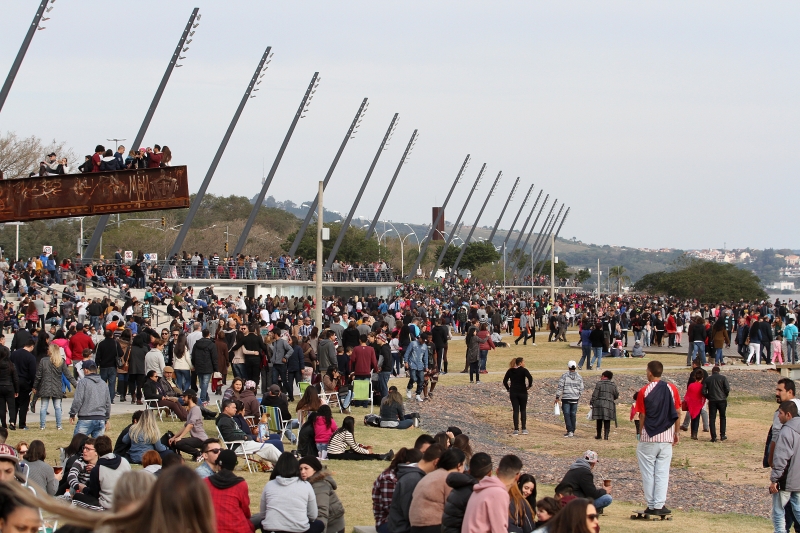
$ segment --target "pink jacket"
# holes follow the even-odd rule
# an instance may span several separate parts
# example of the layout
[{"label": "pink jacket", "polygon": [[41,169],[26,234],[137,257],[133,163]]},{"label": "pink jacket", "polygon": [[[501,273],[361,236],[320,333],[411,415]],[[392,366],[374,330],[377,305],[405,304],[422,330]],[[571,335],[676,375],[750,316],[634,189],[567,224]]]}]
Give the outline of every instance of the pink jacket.
[{"label": "pink jacket", "polygon": [[325,418],[320,416],[319,416],[314,420],[315,443],[328,444],[333,433],[338,429],[335,420],[332,419],[330,427],[326,427]]},{"label": "pink jacket", "polygon": [[55,339],[51,342],[57,345],[64,350],[64,352],[66,355],[66,364],[71,366],[72,362],[72,352],[69,347],[69,343],[68,339],[64,338]]},{"label": "pink jacket", "polygon": [[480,480],[474,487],[466,509],[462,525],[462,533],[491,533],[506,532],[508,528],[508,512],[510,501],[508,490],[504,483],[494,476],[487,476]]}]

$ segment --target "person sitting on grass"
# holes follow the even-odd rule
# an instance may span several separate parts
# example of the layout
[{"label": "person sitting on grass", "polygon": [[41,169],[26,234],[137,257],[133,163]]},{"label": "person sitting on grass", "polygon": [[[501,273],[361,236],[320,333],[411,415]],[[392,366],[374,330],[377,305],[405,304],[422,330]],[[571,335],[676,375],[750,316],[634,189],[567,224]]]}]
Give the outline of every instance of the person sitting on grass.
[{"label": "person sitting on grass", "polygon": [[321,405],[328,403],[321,399],[316,388],[312,386],[308,386],[296,406],[296,412],[298,416],[298,420],[303,420],[307,417],[309,413],[317,411]]},{"label": "person sitting on grass", "polygon": [[337,532],[345,530],[345,522],[344,518],[345,510],[336,492],[337,485],[330,473],[320,462],[316,457],[304,457],[299,460],[300,475],[301,479],[310,483],[314,490],[318,512],[317,520],[323,523],[326,531]]},{"label": "person sitting on grass", "polygon": [[216,460],[218,471],[204,480],[210,494],[215,513],[217,533],[248,533],[254,530],[251,522],[250,501],[247,482],[242,478],[232,473],[238,462],[236,454],[231,450],[222,450]]},{"label": "person sitting on grass", "polygon": [[404,409],[404,400],[402,394],[399,393],[396,387],[390,387],[388,396],[381,401],[380,412],[380,427],[385,428],[404,429],[408,429],[415,426],[416,417],[416,413],[405,414]]},{"label": "person sitting on grass", "polygon": [[550,497],[546,497],[536,502],[536,518],[535,531],[546,531],[546,526],[553,517],[563,508],[557,499]]},{"label": "person sitting on grass", "polygon": [[300,478],[300,469],[298,461],[290,452],[282,453],[270,475],[270,479],[263,489],[260,500],[259,513],[250,519],[255,524],[260,524],[262,531],[268,532],[279,531],[309,532],[320,533],[325,530],[323,523],[317,519],[318,515],[318,510],[315,493],[311,485]]},{"label": "person sitting on grass", "polygon": [[327,459],[327,448],[331,438],[338,428],[336,423],[332,416],[331,408],[327,405],[322,405],[317,413],[317,416],[314,422],[314,439],[319,456],[323,459]]},{"label": "person sitting on grass", "polygon": [[354,430],[355,424],[353,416],[348,416],[344,418],[341,427],[337,429],[330,439],[327,450],[329,459],[346,460],[391,460],[394,455],[393,449],[385,454],[372,454],[373,446],[364,446],[356,442],[354,438]]},{"label": "person sitting on grass", "polygon": [[33,482],[38,489],[45,491],[50,495],[55,495],[58,484],[63,475],[63,471],[56,475],[52,466],[45,462],[46,456],[45,444],[38,439],[31,442],[26,453],[23,457],[28,468],[28,483]]},{"label": "person sitting on grass", "polygon": [[157,476],[162,467],[162,459],[160,454],[154,450],[150,450],[143,454],[141,463],[142,467],[142,471],[150,473]]},{"label": "person sitting on grass", "polygon": [[123,438],[123,442],[130,445],[130,449],[125,458],[132,464],[141,464],[142,455],[149,450],[154,450],[160,453],[168,451],[167,447],[161,442],[161,434],[158,427],[153,410],[145,410],[137,423],[132,425],[127,435]]},{"label": "person sitting on grass", "polygon": [[598,461],[598,454],[591,450],[587,450],[582,458],[577,459],[571,466],[561,481],[560,485],[566,485],[572,488],[572,494],[578,498],[592,498],[599,514],[602,514],[604,508],[612,504],[611,490],[611,484],[607,485],[604,489],[598,489],[595,485],[594,479],[592,471],[595,467]]},{"label": "person sitting on grass", "polygon": [[68,489],[65,496],[73,497],[75,493],[83,491],[87,486],[92,469],[96,466],[99,457],[95,448],[95,439],[91,438],[85,439],[79,457],[74,460],[68,470],[65,469],[67,476]]}]

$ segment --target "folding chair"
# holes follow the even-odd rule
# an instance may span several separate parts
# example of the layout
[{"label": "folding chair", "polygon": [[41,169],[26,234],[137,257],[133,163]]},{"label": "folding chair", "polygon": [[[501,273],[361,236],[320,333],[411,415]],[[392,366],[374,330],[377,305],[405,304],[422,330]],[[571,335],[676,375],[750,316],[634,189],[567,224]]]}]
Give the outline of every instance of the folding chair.
[{"label": "folding chair", "polygon": [[329,392],[331,393],[325,392],[324,387],[321,387],[321,391],[319,395],[328,405],[332,407],[335,402],[339,407],[340,411],[342,411],[341,402],[340,404],[338,393],[337,391]]},{"label": "folding chair", "polygon": [[309,382],[299,382],[298,385],[301,397],[305,392],[305,390],[312,384]]},{"label": "folding chair", "polygon": [[229,441],[225,441],[218,427],[217,426],[218,433],[218,437],[222,445],[229,449],[234,451],[236,455],[244,458],[247,467],[249,472],[253,474],[253,470],[248,456],[244,449],[244,440]]},{"label": "folding chair", "polygon": [[222,400],[218,399],[214,401],[218,409],[219,414],[220,413],[222,412],[221,401]]},{"label": "folding chair", "polygon": [[353,381],[353,402],[358,401],[369,401],[370,405],[370,414],[374,413],[374,405],[373,396],[372,381],[367,379],[357,379]]},{"label": "folding chair", "polygon": [[[291,420],[287,421],[283,421],[280,409],[279,407],[269,406],[261,406],[262,413],[267,413],[268,417],[268,428],[271,433],[277,433],[281,435],[281,439],[285,438],[287,432],[293,435],[293,433],[290,428]],[[289,439],[290,443],[292,440],[290,437]]]},{"label": "folding chair", "polygon": [[163,414],[162,409],[167,409],[171,415],[175,415],[170,409],[165,407],[160,407],[158,404],[159,400],[153,399],[148,400],[147,398],[143,400],[145,406],[145,410],[152,410],[156,411],[159,417],[159,421],[163,421]]}]

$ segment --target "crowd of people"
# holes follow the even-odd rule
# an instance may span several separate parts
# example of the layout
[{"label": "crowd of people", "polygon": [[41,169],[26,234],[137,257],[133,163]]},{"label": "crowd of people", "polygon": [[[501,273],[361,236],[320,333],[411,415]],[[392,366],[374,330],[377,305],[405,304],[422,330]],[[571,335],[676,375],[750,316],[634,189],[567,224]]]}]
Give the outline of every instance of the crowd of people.
[{"label": "crowd of people", "polygon": [[70,166],[68,159],[53,152],[47,155],[46,160],[40,162],[37,170],[31,172],[29,176],[52,176],[68,174],[77,172],[84,173],[167,167],[171,165],[172,155],[168,146],[161,147],[157,144],[152,147],[142,147],[137,150],[131,150],[126,154],[126,147],[120,144],[115,151],[102,145],[97,145],[92,155],[86,155],[83,163],[77,166]]}]

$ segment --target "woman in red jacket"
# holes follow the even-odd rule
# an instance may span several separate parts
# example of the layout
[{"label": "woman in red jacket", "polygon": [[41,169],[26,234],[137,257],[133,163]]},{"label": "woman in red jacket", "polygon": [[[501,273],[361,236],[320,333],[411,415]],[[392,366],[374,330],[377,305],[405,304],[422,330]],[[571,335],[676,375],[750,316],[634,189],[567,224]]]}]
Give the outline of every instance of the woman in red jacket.
[{"label": "woman in red jacket", "polygon": [[480,374],[488,374],[486,367],[488,352],[491,349],[495,349],[495,346],[488,331],[488,326],[486,322],[482,322],[477,336],[481,343],[479,348],[480,366]]},{"label": "woman in red jacket", "polygon": [[670,348],[675,348],[675,338],[677,330],[677,322],[675,318],[675,311],[670,309],[666,322],[665,326],[665,330],[668,335],[668,343]]},{"label": "woman in red jacket", "polygon": [[230,450],[223,449],[219,454],[215,463],[220,467],[220,471],[203,480],[209,489],[215,513],[217,533],[241,533],[254,532],[255,528],[250,519],[250,503],[247,483],[244,479],[235,475],[233,471],[237,463],[236,454]]},{"label": "woman in red jacket", "polygon": [[684,400],[691,419],[691,438],[698,441],[698,431],[701,411],[705,404],[706,400],[702,393],[703,383],[705,376],[704,371],[700,368],[696,368],[692,374],[695,381],[688,385],[687,391]]}]

